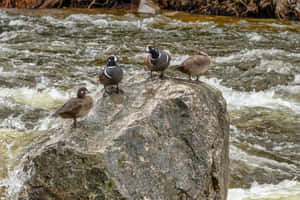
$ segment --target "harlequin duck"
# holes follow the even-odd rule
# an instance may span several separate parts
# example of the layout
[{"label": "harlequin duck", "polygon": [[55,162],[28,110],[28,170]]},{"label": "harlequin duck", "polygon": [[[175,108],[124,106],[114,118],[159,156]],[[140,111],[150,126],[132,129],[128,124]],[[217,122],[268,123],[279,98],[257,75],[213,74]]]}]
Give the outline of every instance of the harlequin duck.
[{"label": "harlequin duck", "polygon": [[52,117],[57,117],[59,116],[63,118],[73,118],[74,120],[74,126],[76,129],[77,125],[76,118],[82,117],[88,114],[93,106],[93,100],[90,96],[86,96],[87,92],[88,94],[90,92],[84,87],[81,88],[79,88],[77,92],[77,98],[72,98],[69,100],[62,106],[53,114],[52,113]]},{"label": "harlequin duck", "polygon": [[191,80],[191,76],[196,76],[197,78],[196,77],[197,82],[199,79],[199,75],[200,75],[206,72],[207,72],[210,64],[210,59],[204,48],[200,48],[198,55],[195,55],[188,58],[178,67],[174,70],[177,70],[189,75],[189,79]]},{"label": "harlequin duck", "polygon": [[159,50],[154,46],[150,45],[147,45],[145,48],[145,52],[151,54],[146,57],[145,62],[146,65],[150,71],[150,76],[152,79],[152,71],[159,71],[161,72],[160,76],[161,80],[164,76],[164,70],[168,67],[171,60],[171,55],[165,51]]},{"label": "harlequin duck", "polygon": [[115,56],[109,56],[107,59],[107,66],[99,72],[99,82],[104,85],[104,89],[105,91],[104,96],[108,94],[110,94],[112,93],[108,91],[106,87],[110,85],[116,85],[116,92],[118,93],[122,90],[120,90],[118,85],[121,81],[123,77],[123,71],[117,64],[117,57]]}]

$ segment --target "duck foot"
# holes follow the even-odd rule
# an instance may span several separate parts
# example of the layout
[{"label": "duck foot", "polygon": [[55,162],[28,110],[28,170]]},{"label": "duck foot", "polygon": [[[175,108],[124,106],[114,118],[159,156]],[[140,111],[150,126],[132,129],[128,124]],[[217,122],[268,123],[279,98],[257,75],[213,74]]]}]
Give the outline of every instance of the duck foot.
[{"label": "duck foot", "polygon": [[75,117],[73,120],[73,124],[71,126],[72,129],[76,129],[78,127],[77,124],[77,119]]},{"label": "duck foot", "polygon": [[115,90],[116,88],[116,93],[119,94],[123,94],[125,92],[121,89],[120,89],[118,84],[117,83]]},{"label": "duck foot", "polygon": [[170,78],[164,75],[160,75],[159,78],[162,80],[168,80]]},{"label": "duck foot", "polygon": [[80,128],[85,129],[91,128],[85,123],[83,122],[85,121],[83,121],[80,126]]},{"label": "duck foot", "polygon": [[77,125],[75,126],[73,123],[71,126],[71,129],[77,129],[77,128],[81,126]]},{"label": "duck foot", "polygon": [[112,95],[112,92],[106,91],[103,93],[103,97],[106,97]]},{"label": "duck foot", "polygon": [[124,94],[124,91],[123,90],[118,88],[116,91],[117,94]]},{"label": "duck foot", "polygon": [[202,83],[203,83],[199,78],[197,75],[197,79],[196,77],[195,82]]},{"label": "duck foot", "polygon": [[146,79],[147,83],[149,81],[153,81],[154,80],[152,76],[151,76]]},{"label": "duck foot", "polygon": [[164,74],[162,72],[159,77],[161,80],[164,80],[165,78]]}]

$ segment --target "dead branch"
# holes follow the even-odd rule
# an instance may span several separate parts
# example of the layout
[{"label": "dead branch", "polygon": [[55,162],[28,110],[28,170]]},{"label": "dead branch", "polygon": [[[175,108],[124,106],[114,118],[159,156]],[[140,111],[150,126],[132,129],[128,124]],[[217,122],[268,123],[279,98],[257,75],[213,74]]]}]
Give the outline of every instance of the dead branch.
[{"label": "dead branch", "polygon": [[94,0],[88,5],[88,9],[90,9],[92,7],[96,0]]},{"label": "dead branch", "polygon": [[58,1],[59,0],[47,0],[38,8],[50,8],[54,6]]}]

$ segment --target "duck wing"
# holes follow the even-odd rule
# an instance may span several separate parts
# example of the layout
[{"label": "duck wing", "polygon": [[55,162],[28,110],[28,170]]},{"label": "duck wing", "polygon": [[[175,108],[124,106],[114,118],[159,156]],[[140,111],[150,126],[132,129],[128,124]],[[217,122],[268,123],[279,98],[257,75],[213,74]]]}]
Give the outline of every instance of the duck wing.
[{"label": "duck wing", "polygon": [[52,117],[56,117],[60,115],[69,115],[71,117],[75,117],[78,112],[79,114],[79,112],[82,107],[82,100],[77,98],[73,98],[68,101],[55,112],[52,116]]},{"label": "duck wing", "polygon": [[192,56],[186,59],[182,64],[183,67],[187,70],[189,70],[187,69],[193,66],[201,66],[208,65],[210,64],[210,60],[209,57],[201,55],[194,55],[196,56]]},{"label": "duck wing", "polygon": [[116,77],[124,75],[123,74],[122,70],[119,66],[115,65],[117,66],[109,66],[105,67],[104,72],[104,74],[108,77],[106,78],[113,79]]}]

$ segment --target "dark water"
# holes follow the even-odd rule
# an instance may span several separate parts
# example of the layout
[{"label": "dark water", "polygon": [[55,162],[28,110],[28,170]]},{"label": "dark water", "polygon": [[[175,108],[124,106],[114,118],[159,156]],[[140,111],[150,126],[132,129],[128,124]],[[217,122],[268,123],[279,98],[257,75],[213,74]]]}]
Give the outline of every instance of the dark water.
[{"label": "dark water", "polygon": [[[221,90],[227,102],[231,118],[231,140],[230,155],[231,161],[230,200],[253,199],[270,199],[293,200],[300,199],[300,86],[300,24],[296,22],[284,22],[275,20],[243,19],[224,17],[208,17],[178,13],[167,13],[155,16],[145,16],[132,14],[121,11],[108,12],[103,10],[44,10],[8,11],[0,10],[0,157],[0,199],[13,199],[22,181],[16,175],[18,171],[15,167],[18,162],[17,157],[39,132],[51,128],[62,126],[62,122],[49,119],[49,115],[68,98],[75,95],[76,87],[87,86],[94,94],[101,89],[97,82],[96,76],[99,68],[104,65],[107,56],[113,54],[118,56],[125,73],[125,82],[134,82],[136,76],[148,76],[144,63],[144,46],[150,43],[167,50],[173,55],[171,65],[178,65],[189,56],[195,54],[201,46],[205,47],[212,60],[211,70],[201,80],[210,84]],[[181,74],[174,73],[169,70],[166,75],[188,78]]]}]

